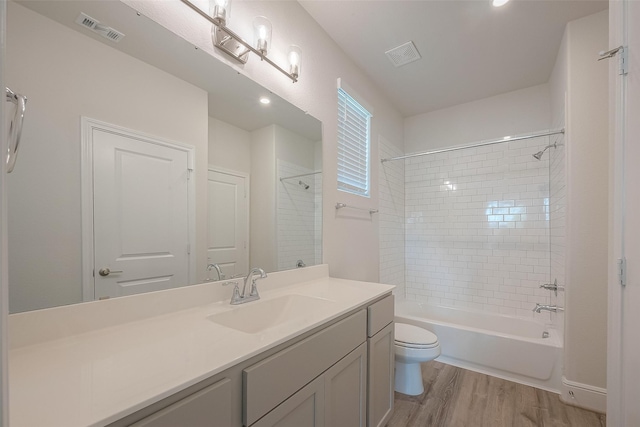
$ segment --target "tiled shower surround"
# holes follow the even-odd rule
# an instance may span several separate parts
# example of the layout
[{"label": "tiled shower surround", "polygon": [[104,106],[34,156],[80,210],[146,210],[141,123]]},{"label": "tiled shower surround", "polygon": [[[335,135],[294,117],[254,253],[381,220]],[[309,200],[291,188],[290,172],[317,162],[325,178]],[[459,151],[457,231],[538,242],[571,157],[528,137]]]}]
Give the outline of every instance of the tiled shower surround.
[{"label": "tiled shower surround", "polygon": [[549,149],[539,162],[532,155],[549,144],[549,137],[533,139],[459,150],[413,158],[405,161],[405,297],[435,304],[459,306],[505,314],[532,317],[535,303],[549,303],[549,291],[539,290],[539,285],[548,282],[550,273],[549,237]]}]

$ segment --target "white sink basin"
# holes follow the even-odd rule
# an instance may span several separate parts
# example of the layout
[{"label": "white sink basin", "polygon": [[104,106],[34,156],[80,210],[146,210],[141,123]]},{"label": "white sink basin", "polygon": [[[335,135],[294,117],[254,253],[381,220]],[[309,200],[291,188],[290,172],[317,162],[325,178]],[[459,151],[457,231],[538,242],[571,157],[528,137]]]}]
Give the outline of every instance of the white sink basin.
[{"label": "white sink basin", "polygon": [[232,308],[232,310],[208,316],[207,319],[217,324],[243,332],[251,334],[259,333],[265,330],[290,321],[295,321],[307,317],[324,308],[330,307],[334,302],[330,300],[300,295],[287,295],[269,300],[252,302]]}]

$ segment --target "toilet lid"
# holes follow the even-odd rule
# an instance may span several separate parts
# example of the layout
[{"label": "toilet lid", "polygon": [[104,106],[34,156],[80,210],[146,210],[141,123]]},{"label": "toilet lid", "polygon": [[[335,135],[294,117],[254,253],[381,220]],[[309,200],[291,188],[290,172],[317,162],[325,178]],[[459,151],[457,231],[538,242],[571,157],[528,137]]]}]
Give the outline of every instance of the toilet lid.
[{"label": "toilet lid", "polygon": [[412,325],[401,323],[395,323],[395,340],[398,345],[417,348],[418,347],[432,347],[438,344],[436,335],[425,329]]}]

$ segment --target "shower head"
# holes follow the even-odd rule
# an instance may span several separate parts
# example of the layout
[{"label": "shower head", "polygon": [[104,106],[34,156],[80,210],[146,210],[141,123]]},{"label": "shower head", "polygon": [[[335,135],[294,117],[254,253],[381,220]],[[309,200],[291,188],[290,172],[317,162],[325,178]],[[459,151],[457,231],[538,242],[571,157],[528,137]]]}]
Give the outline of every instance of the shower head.
[{"label": "shower head", "polygon": [[300,180],[299,183],[299,185],[305,189],[305,190],[309,189],[309,185],[304,182]]},{"label": "shower head", "polygon": [[557,141],[556,143],[546,146],[543,150],[533,154],[533,157],[537,159],[537,160],[541,160],[542,157],[545,151],[552,147],[555,148],[557,148]]}]

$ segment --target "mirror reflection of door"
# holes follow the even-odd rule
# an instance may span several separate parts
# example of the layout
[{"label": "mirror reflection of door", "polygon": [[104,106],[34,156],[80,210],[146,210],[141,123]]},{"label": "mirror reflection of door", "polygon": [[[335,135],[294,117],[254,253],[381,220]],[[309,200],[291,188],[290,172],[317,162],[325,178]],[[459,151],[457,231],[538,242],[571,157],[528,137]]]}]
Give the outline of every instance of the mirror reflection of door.
[{"label": "mirror reflection of door", "polygon": [[[225,276],[229,277],[247,272],[249,268],[248,232],[249,228],[249,176],[240,172],[210,168],[208,174],[208,263],[218,265]],[[207,273],[210,280],[218,280],[216,270],[212,270]]]},{"label": "mirror reflection of door", "polygon": [[134,294],[183,286],[189,283],[189,152],[183,148],[169,145],[149,138],[97,126],[91,126],[90,136],[93,159],[94,286],[96,299]]}]

